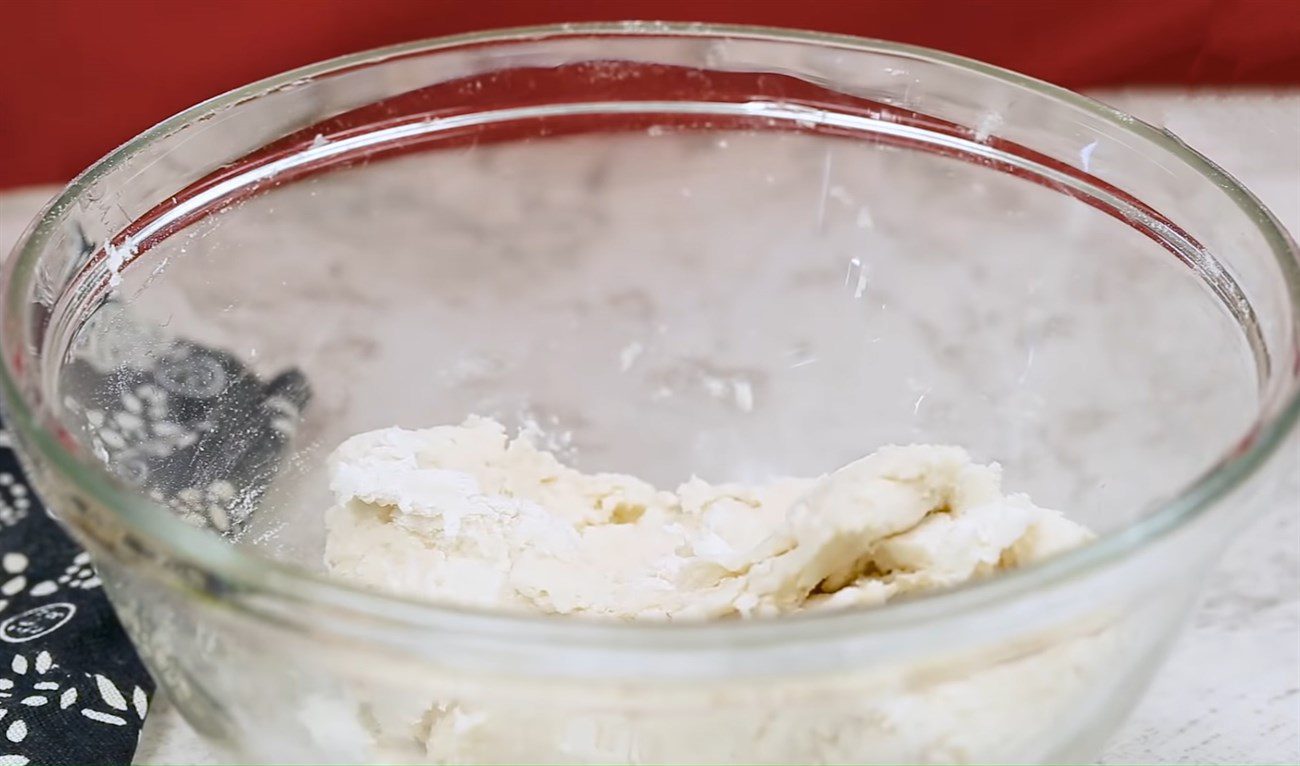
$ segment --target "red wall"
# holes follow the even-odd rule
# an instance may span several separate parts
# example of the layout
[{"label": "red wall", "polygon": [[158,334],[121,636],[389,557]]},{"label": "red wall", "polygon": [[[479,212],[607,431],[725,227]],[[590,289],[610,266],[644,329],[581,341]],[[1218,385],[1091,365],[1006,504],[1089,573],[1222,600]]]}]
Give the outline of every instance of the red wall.
[{"label": "red wall", "polygon": [[717,21],[799,27],[885,38],[936,47],[978,58],[1072,87],[1125,84],[1228,85],[1300,84],[1300,0],[694,0],[191,0],[0,0],[0,187],[65,180],[110,149],[169,114],[240,84],[320,59],[385,44],[476,29],[547,22],[628,18]]}]

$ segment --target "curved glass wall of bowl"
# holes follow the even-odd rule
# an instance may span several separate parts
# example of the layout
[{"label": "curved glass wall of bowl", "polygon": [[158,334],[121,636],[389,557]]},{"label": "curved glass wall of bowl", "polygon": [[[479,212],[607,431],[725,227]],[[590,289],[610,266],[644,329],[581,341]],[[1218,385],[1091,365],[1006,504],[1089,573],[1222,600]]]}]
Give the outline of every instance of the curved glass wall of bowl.
[{"label": "curved glass wall of bowl", "polygon": [[[69,249],[67,273],[52,276],[45,348],[69,351],[45,384],[88,449],[184,515],[282,559],[319,567],[324,457],[345,436],[376,427],[454,423],[475,412],[532,432],[581,469],[628,471],[667,485],[691,475],[738,481],[826,472],[887,442],[954,442],[1007,467],[1009,485],[1106,533],[1205,472],[1247,430],[1276,385],[1269,349],[1293,349],[1285,292],[1274,265],[1241,256],[1271,246],[1223,190],[1120,129],[1123,118],[940,66],[922,56],[768,40],[609,36],[593,61],[591,38],[577,31],[571,38],[461,45],[306,77],[168,134],[86,184],[89,207],[66,212],[43,246]],[[133,430],[160,390],[213,402],[197,420]],[[162,455],[157,439],[194,440],[198,423],[216,436],[205,447]],[[135,459],[153,449],[188,480]],[[276,433],[270,454],[253,449]]]}]

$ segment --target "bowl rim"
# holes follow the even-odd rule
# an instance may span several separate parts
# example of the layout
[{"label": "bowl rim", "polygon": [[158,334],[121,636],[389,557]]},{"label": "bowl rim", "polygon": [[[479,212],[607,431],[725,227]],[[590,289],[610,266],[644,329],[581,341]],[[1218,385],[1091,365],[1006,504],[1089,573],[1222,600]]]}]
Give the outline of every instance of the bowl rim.
[{"label": "bowl rim", "polygon": [[[1019,571],[871,609],[794,615],[777,620],[732,621],[683,624],[613,623],[501,612],[437,603],[375,591],[232,546],[171,516],[159,506],[133,493],[100,466],[82,459],[45,428],[22,394],[15,362],[25,350],[9,347],[8,332],[0,336],[0,390],[8,419],[31,448],[84,493],[166,554],[243,591],[302,606],[324,607],[371,619],[387,630],[412,630],[427,638],[431,629],[501,639],[662,652],[772,644],[893,631],[947,621],[1051,587],[1127,559],[1145,546],[1203,516],[1219,500],[1257,472],[1283,444],[1300,419],[1300,367],[1276,373],[1290,376],[1281,387],[1260,401],[1260,411],[1246,436],[1172,497],[1149,504],[1137,520],[1084,546]],[[77,176],[27,227],[3,269],[3,326],[8,328],[22,298],[17,289],[31,279],[42,247],[68,208],[96,181],[156,141],[204,117],[304,80],[356,67],[468,45],[585,37],[711,38],[799,44],[903,56],[966,71],[1050,97],[1157,144],[1218,187],[1254,221],[1282,271],[1293,316],[1293,337],[1300,337],[1300,250],[1273,214],[1229,174],[1171,134],[1095,100],[1036,79],[972,59],[923,47],[861,37],[772,27],[682,22],[626,21],[511,27],[420,40],[363,51],[294,69],[224,93],[176,114],[118,147]]]}]

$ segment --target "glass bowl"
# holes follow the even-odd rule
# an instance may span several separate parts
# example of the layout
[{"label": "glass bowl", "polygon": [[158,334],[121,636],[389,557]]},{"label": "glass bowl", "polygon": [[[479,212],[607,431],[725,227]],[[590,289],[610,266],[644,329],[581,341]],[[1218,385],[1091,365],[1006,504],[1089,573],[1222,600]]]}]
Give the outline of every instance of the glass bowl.
[{"label": "glass bowl", "polygon": [[[345,57],[260,82],[189,109],[123,146],[77,178],[35,221],[5,267],[2,402],[34,480],[53,510],[93,554],[108,593],[156,679],[194,728],[241,760],[315,762],[1074,762],[1090,760],[1156,669],[1214,558],[1294,454],[1281,445],[1296,422],[1300,288],[1295,244],[1250,193],[1174,137],[1083,97],[973,61],[897,44],[790,31],[639,23],[516,30],[422,42]],[[1007,485],[1094,528],[1099,540],[1036,567],[878,609],[694,625],[613,624],[479,612],[364,591],[323,575],[324,458],[346,436],[376,427],[457,423],[473,412],[530,432],[581,469],[625,471],[667,485],[692,475],[739,481],[827,472],[886,443],[953,442],[1005,467]]]}]

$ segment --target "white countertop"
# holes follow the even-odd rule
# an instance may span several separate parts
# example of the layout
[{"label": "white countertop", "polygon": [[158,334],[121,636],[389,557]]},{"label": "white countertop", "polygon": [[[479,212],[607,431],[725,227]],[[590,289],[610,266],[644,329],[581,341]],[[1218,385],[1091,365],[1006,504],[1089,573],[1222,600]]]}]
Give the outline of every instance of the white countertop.
[{"label": "white countertop", "polygon": [[[1102,757],[1105,763],[1283,763],[1300,761],[1300,472],[1295,473],[1271,509],[1238,537],[1211,575],[1203,601],[1144,700],[1114,738]],[[1148,121],[1165,126],[1224,167],[1254,191],[1293,232],[1300,232],[1300,94],[1176,95],[1152,92],[1109,92],[1098,97]],[[136,763],[215,763],[213,755],[163,699],[155,701],[143,735]],[[54,189],[43,187],[0,194],[0,253],[6,253],[23,227]]]}]

